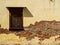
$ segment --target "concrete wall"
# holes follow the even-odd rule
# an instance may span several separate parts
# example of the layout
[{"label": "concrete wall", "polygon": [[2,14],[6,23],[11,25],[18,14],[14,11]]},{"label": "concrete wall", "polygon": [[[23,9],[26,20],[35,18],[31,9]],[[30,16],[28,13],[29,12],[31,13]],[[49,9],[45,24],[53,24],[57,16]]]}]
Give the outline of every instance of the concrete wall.
[{"label": "concrete wall", "polygon": [[[59,17],[60,13],[60,0],[55,0],[55,2],[51,2],[50,0],[0,0],[0,25],[1,23],[2,27],[7,28],[9,28],[9,13],[6,7],[27,7],[27,8],[31,13],[33,16],[34,17],[24,17],[24,26],[27,26],[32,23],[33,25],[36,21],[45,20],[60,20],[60,15]],[[27,15],[28,15],[28,14],[27,13]],[[30,14],[29,13],[29,15],[30,15]]]}]

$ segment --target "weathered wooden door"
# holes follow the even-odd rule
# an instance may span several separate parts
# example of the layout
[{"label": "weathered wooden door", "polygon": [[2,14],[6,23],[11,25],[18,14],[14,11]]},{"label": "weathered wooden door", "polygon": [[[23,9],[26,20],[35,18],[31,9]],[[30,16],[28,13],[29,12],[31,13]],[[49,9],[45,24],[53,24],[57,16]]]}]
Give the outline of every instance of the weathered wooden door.
[{"label": "weathered wooden door", "polygon": [[8,10],[9,8],[10,16],[10,30],[12,31],[16,31],[23,30],[23,8],[22,7],[18,8],[20,7],[9,7]]}]

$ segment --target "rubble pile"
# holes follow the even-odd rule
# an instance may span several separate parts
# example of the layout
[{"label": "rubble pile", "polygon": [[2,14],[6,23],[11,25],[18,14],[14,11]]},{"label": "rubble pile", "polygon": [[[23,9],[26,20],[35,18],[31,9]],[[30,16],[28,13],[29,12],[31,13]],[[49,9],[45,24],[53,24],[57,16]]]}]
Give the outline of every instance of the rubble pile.
[{"label": "rubble pile", "polygon": [[10,31],[7,29],[1,28],[1,25],[0,28],[0,45],[57,45],[55,44],[59,45],[60,43],[60,21],[39,21],[41,22],[37,22],[33,25],[34,24],[30,24],[28,27],[24,27],[28,29],[29,30],[19,31],[13,31],[15,32]]},{"label": "rubble pile", "polygon": [[0,34],[6,33],[4,34],[9,34],[11,32],[7,29],[1,28],[1,24],[0,27]]},{"label": "rubble pile", "polygon": [[[33,24],[31,24],[27,27],[24,27],[28,29],[28,30],[23,31],[11,32],[7,29],[0,28],[0,34],[4,33],[9,34],[9,33],[13,33],[20,37],[26,37],[28,41],[29,40],[30,40],[35,37],[39,37],[40,39],[41,40],[48,39],[53,36],[60,35],[60,21],[41,21],[39,22],[35,22],[34,26]],[[0,27],[1,27],[1,26],[0,25]]]},{"label": "rubble pile", "polygon": [[[30,36],[29,33],[30,31],[32,36],[36,36],[43,40],[44,39],[48,38],[48,39],[53,36],[60,35],[60,21],[54,21],[56,20],[52,21],[43,21],[37,22],[33,25],[34,24],[29,24],[31,25],[25,28],[29,28],[27,29],[29,30],[21,32],[22,35],[26,35],[27,36],[25,37]],[[25,33],[27,34],[24,34]]]}]

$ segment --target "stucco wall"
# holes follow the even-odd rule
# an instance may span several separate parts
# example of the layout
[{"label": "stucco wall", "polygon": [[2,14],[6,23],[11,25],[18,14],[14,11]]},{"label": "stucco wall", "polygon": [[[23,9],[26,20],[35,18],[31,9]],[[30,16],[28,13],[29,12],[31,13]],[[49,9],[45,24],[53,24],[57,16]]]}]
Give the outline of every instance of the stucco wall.
[{"label": "stucco wall", "polygon": [[28,26],[30,23],[34,24],[36,22],[34,21],[47,20],[60,20],[60,16],[59,18],[60,12],[60,0],[55,0],[55,2],[51,2],[50,0],[0,0],[0,25],[1,23],[2,27],[7,28],[9,28],[9,13],[6,7],[27,7],[33,16],[34,17],[24,17],[24,26]]}]

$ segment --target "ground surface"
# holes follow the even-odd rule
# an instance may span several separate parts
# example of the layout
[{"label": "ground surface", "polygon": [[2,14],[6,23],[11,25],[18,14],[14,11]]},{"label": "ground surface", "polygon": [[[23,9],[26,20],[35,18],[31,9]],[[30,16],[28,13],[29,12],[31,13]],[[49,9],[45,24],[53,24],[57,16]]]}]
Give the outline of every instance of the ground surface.
[{"label": "ground surface", "polygon": [[6,29],[0,28],[0,45],[60,45],[60,21],[39,21],[41,22],[37,22],[33,25],[32,23],[30,26],[26,27],[25,26],[26,30],[24,31],[9,31]]}]

